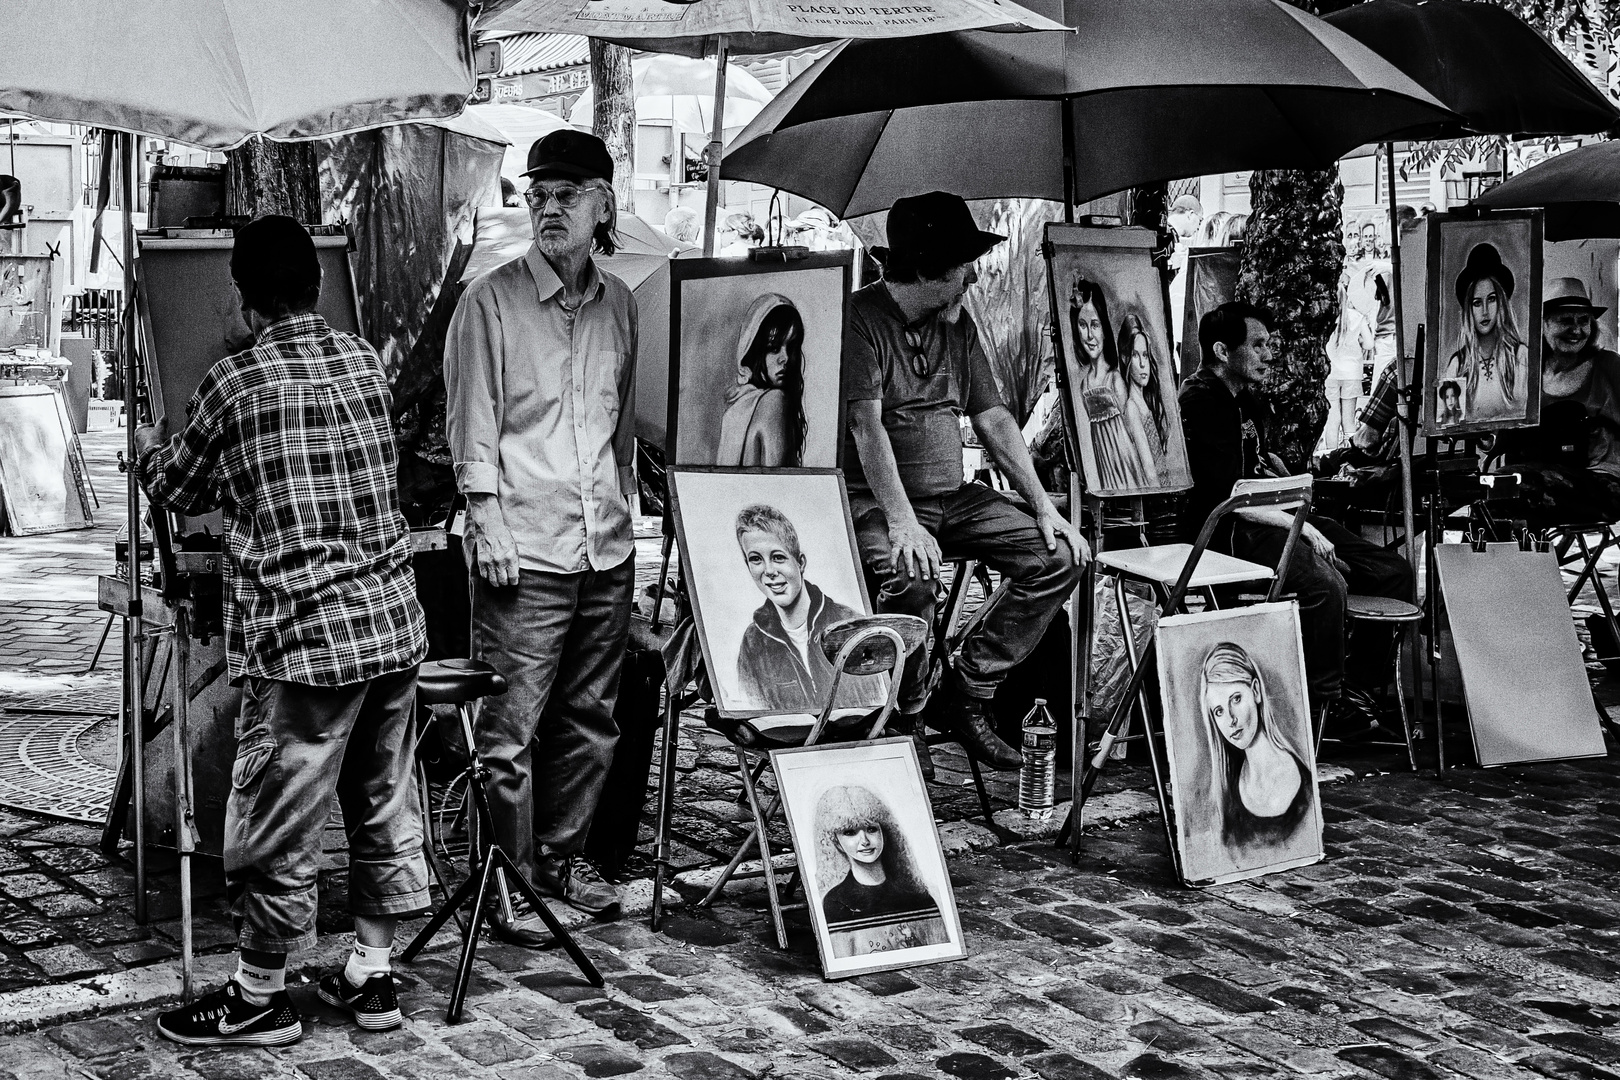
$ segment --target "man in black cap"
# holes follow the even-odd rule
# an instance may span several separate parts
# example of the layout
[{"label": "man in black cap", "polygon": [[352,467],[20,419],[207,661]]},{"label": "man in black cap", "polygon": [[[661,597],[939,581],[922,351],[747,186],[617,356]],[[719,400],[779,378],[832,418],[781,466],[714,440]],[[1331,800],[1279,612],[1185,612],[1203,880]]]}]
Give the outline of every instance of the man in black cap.
[{"label": "man in black cap", "polygon": [[420,814],[413,785],[416,670],[426,651],[425,622],[416,598],[408,530],[398,508],[391,394],[378,356],[363,339],[333,330],[316,311],[321,272],[308,232],[290,217],[270,216],[245,225],[236,238],[230,267],[255,344],[211,367],[190,402],[186,429],[167,442],[149,425],[135,431],[139,473],[154,505],[188,513],[224,510],[227,672],[243,694],[225,828],[224,869],[240,947],[238,970],[222,989],[159,1017],[159,1033],[185,1045],[281,1045],[301,1038],[301,1021],[284,988],[286,956],[316,943],[317,873],[334,791],[342,807],[349,844],[349,906],[355,922],[355,947],[342,971],[320,979],[319,995],[372,1031],[401,1024],[388,958],[398,917],[429,906]]},{"label": "man in black cap", "polygon": [[[1042,488],[1017,423],[1001,399],[971,316],[962,310],[962,297],[977,278],[973,263],[1004,237],[978,230],[963,199],[943,191],[897,200],[889,212],[883,279],[853,295],[843,349],[843,382],[850,420],[844,460],[859,549],[881,611],[918,615],[932,622],[945,558],[980,558],[1013,584],[963,644],[945,687],[948,696],[930,718],[997,770],[1018,768],[1022,755],[998,738],[989,721],[989,704],[1005,675],[1032,652],[1073,588],[1090,549]],[[926,645],[907,661],[894,732],[912,735],[926,774],[933,775],[919,721],[930,692]],[[964,483],[960,415],[965,415],[997,465],[1024,499],[1024,508],[979,482]]]},{"label": "man in black cap", "polygon": [[[458,488],[469,500],[464,546],[474,572],[474,654],[505,674],[510,691],[482,705],[476,730],[485,764],[496,838],[540,891],[602,918],[618,913],[618,893],[581,855],[619,734],[613,717],[635,583],[629,498],[633,489],[636,308],[630,288],[594,264],[591,252],[614,253],[616,215],[612,160],[600,139],[567,129],[534,142],[525,174],[535,243],[525,254],[472,282],[458,305],[446,342],[447,431]],[[550,939],[537,915],[520,907],[514,920],[497,911],[493,927],[508,942],[537,947]]]}]

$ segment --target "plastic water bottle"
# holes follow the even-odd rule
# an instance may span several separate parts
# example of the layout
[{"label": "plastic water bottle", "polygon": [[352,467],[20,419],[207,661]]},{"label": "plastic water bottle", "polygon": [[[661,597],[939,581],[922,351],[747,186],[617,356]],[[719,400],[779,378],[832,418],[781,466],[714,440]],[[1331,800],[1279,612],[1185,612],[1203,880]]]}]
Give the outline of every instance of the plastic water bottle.
[{"label": "plastic water bottle", "polygon": [[1045,699],[1037,699],[1022,723],[1022,751],[1023,761],[1020,771],[1018,802],[1020,811],[1031,817],[1044,817],[1052,812],[1055,800],[1056,762],[1056,726],[1047,709]]}]

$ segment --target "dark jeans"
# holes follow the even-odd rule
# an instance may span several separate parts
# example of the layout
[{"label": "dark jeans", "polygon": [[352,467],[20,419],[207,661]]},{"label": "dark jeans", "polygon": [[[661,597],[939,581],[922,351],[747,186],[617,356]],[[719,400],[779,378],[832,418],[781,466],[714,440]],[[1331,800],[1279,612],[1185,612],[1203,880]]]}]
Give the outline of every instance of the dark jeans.
[{"label": "dark jeans", "polygon": [[[937,538],[945,559],[973,558],[982,561],[1013,584],[987,617],[962,643],[956,670],[967,695],[989,700],[1009,671],[1032,652],[1080,578],[1081,567],[1075,565],[1068,545],[1060,540],[1057,551],[1050,553],[1032,517],[999,493],[979,483],[969,483],[942,497],[912,500],[912,508],[920,524]],[[932,624],[939,595],[939,581],[912,577],[892,563],[887,517],[869,493],[851,492],[850,500],[859,550],[878,612],[917,615]],[[900,697],[901,711],[918,712],[926,702],[929,641],[908,659]]]},{"label": "dark jeans", "polygon": [[[1376,624],[1359,627],[1346,654],[1346,597],[1351,594],[1380,596],[1412,602],[1411,573],[1405,558],[1366,540],[1331,519],[1312,515],[1308,520],[1334,544],[1336,558],[1349,566],[1348,575],[1320,556],[1301,538],[1294,548],[1284,582],[1284,591],[1295,595],[1300,606],[1303,643],[1310,695],[1313,705],[1338,697],[1346,677],[1363,687],[1381,686],[1388,678],[1387,662],[1392,630]],[[1235,522],[1231,555],[1276,568],[1288,535],[1285,528],[1254,524],[1240,519]]]},{"label": "dark jeans", "polygon": [[508,680],[508,693],[483,699],[475,727],[481,756],[492,774],[487,787],[496,839],[524,871],[534,876],[536,854],[575,854],[582,850],[616,747],[618,731],[613,715],[628,635],[634,580],[634,556],[611,570],[567,574],[522,570],[518,585],[497,589],[475,575],[473,639],[474,656],[494,666]]},{"label": "dark jeans", "polygon": [[421,817],[413,781],[416,666],[359,684],[319,687],[253,677],[246,679],[237,726],[238,744],[226,808],[224,867],[233,914],[239,918],[238,943],[243,948],[279,954],[313,947],[316,941],[317,876],[322,864],[322,842],[334,792],[340,804],[349,845],[348,876],[349,911],[360,916],[404,915],[430,906]]}]

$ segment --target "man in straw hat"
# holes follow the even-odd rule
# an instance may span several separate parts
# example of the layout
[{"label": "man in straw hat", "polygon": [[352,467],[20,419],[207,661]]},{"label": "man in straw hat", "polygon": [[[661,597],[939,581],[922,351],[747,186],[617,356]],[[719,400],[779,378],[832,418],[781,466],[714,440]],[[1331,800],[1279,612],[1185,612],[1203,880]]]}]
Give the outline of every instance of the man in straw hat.
[{"label": "man in straw hat", "polygon": [[[999,394],[972,317],[961,309],[963,296],[977,279],[974,262],[1006,238],[978,229],[965,202],[953,193],[937,192],[896,201],[888,215],[883,279],[853,295],[843,351],[843,382],[850,422],[844,461],[858,544],[880,610],[933,618],[945,558],[968,556],[985,561],[1012,585],[961,646],[958,661],[944,682],[945,697],[929,721],[956,735],[979,759],[1002,771],[1019,767],[1022,756],[998,737],[990,721],[990,701],[1009,671],[1031,654],[1077,581],[1089,548],[1041,487],[1020,429]],[[933,773],[919,723],[930,692],[926,644],[907,662],[894,732],[912,735],[926,776]],[[985,448],[1025,501],[1023,507],[980,483],[963,483],[961,415],[967,415]]]},{"label": "man in straw hat", "polygon": [[[611,255],[616,247],[612,159],[600,138],[570,129],[546,134],[529,149],[526,193],[535,240],[525,254],[472,282],[458,305],[446,341],[447,432],[458,488],[469,500],[463,546],[474,573],[473,649],[507,678],[509,692],[482,703],[476,733],[486,766],[495,837],[541,893],[603,918],[618,913],[619,895],[581,855],[618,739],[614,711],[628,632],[634,582],[633,535],[628,499],[633,487],[636,308],[630,288],[592,262],[592,250]],[[519,905],[514,919],[497,909],[493,929],[509,943],[540,948],[549,938],[538,916]]]}]

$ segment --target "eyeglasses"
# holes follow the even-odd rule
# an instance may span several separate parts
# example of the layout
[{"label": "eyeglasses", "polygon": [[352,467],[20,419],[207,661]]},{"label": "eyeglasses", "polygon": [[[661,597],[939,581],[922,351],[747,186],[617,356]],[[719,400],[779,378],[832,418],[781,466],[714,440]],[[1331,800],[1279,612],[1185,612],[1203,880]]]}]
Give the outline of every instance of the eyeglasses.
[{"label": "eyeglasses", "polygon": [[555,200],[559,207],[566,211],[576,208],[589,189],[571,185],[570,186],[550,189],[538,187],[531,187],[524,192],[524,199],[529,207],[536,210],[544,210],[550,201]]},{"label": "eyeglasses", "polygon": [[932,319],[924,329],[905,328],[904,333],[908,344],[912,351],[910,363],[914,375],[919,378],[930,378],[936,372],[935,365],[928,355],[933,343],[934,327]]}]

